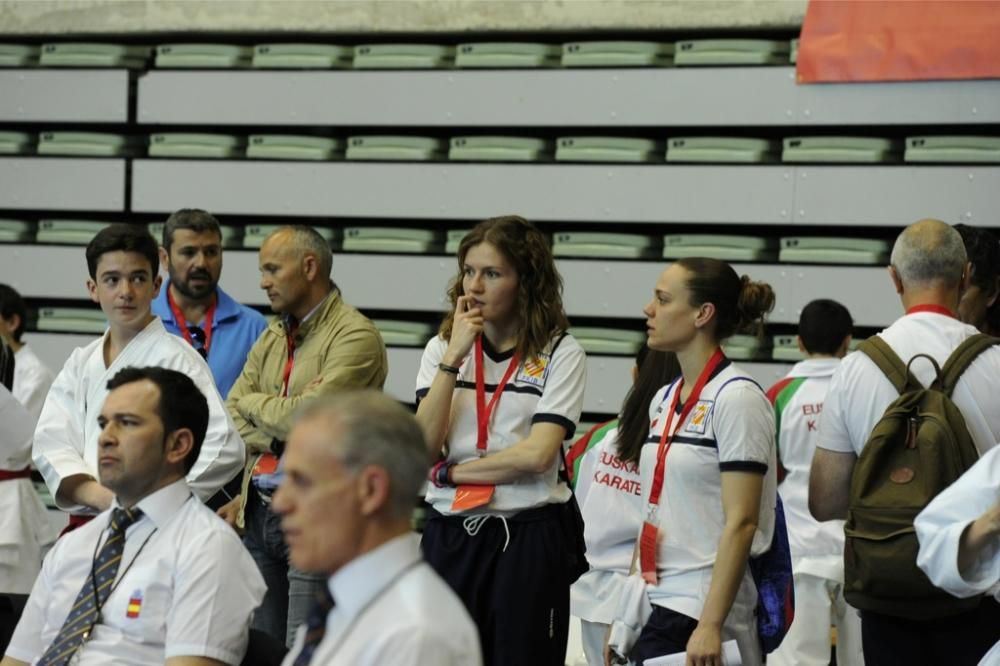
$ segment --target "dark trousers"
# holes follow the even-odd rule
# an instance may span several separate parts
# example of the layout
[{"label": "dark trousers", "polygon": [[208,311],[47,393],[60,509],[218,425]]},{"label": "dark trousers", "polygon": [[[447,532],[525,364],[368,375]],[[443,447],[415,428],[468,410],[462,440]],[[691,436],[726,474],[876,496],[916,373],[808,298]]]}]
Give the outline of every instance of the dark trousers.
[{"label": "dark trousers", "polygon": [[464,517],[448,517],[430,509],[422,541],[425,559],[461,598],[479,630],[484,666],[564,666],[568,636],[569,608],[569,583],[564,564],[567,556],[559,507],[552,506],[525,511],[507,520],[509,543],[503,521],[498,518],[488,518],[472,536],[463,525]]},{"label": "dark trousers", "polygon": [[19,594],[0,594],[0,654],[5,653],[13,633],[19,621],[27,601],[29,595]]},{"label": "dark trousers", "polygon": [[629,656],[636,666],[642,666],[645,660],[662,656],[686,651],[687,643],[697,626],[697,620],[670,609],[655,606]]},{"label": "dark trousers", "polygon": [[990,597],[985,597],[977,609],[954,616],[940,619],[915,621],[868,611],[861,611],[862,638],[865,666],[908,666],[916,664],[923,666],[976,666],[981,659],[1000,638],[1000,604]]}]

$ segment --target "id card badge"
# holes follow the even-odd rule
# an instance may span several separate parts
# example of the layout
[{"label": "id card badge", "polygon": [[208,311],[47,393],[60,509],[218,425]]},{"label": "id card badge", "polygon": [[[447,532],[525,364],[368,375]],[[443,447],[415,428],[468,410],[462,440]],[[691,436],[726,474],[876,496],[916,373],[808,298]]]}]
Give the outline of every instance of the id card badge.
[{"label": "id card badge", "polygon": [[489,504],[492,499],[495,489],[495,485],[479,485],[463,484],[456,487],[454,500],[451,508],[454,511],[465,511]]}]

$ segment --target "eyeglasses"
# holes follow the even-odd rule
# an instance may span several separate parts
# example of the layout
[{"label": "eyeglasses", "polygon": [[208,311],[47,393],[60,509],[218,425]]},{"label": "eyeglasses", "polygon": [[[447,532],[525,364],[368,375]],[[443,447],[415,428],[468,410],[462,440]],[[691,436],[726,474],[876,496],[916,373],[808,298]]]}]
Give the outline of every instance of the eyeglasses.
[{"label": "eyeglasses", "polygon": [[203,329],[197,326],[190,326],[188,329],[191,337],[192,343],[195,349],[203,358],[207,359],[207,350],[205,349],[206,335]]}]

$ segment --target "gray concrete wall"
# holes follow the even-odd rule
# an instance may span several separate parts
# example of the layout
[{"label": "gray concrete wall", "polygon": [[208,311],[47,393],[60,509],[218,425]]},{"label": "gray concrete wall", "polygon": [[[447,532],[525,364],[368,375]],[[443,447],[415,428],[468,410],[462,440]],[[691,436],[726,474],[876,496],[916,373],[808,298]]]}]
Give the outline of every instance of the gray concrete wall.
[{"label": "gray concrete wall", "polygon": [[178,33],[385,33],[524,31],[649,30],[720,29],[791,29],[800,27],[808,0],[334,0],[0,0],[0,36]]}]

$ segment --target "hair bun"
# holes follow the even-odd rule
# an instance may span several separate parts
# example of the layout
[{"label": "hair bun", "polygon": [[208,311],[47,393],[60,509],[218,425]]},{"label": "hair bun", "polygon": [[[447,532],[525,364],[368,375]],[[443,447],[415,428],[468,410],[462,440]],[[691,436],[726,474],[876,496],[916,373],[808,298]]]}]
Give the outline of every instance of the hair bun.
[{"label": "hair bun", "polygon": [[755,324],[762,325],[764,316],[773,310],[775,303],[775,295],[771,286],[767,283],[753,280],[747,275],[742,275],[740,279],[741,284],[738,302],[738,309],[740,317],[739,329],[748,329]]}]

